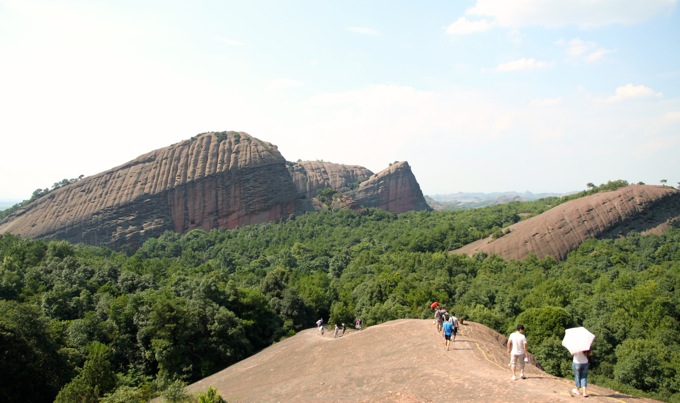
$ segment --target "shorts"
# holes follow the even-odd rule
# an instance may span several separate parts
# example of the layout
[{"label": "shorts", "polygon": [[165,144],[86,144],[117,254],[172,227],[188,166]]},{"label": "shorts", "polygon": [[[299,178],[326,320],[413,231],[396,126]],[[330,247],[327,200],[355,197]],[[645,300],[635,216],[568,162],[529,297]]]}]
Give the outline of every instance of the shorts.
[{"label": "shorts", "polygon": [[451,341],[449,340],[451,340],[451,336],[450,334],[446,335],[448,334],[444,334],[444,336],[445,340]]},{"label": "shorts", "polygon": [[523,353],[521,354],[511,354],[511,358],[510,363],[511,366],[515,366],[520,369],[524,369],[525,364],[524,359],[525,354]]},{"label": "shorts", "polygon": [[452,329],[452,333],[454,336],[457,335],[457,331],[458,331],[457,327],[454,326]]}]

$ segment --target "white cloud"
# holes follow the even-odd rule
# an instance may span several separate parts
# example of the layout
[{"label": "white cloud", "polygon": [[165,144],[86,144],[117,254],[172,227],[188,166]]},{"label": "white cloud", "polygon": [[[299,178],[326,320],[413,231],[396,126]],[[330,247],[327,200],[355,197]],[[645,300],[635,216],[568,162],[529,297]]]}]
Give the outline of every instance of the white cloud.
[{"label": "white cloud", "polygon": [[245,46],[245,43],[237,40],[234,40],[220,37],[218,38],[217,38],[219,42],[232,46]]},{"label": "white cloud", "polygon": [[278,92],[283,90],[300,86],[302,83],[296,80],[287,78],[278,78],[270,81],[267,85],[267,89],[271,92]]},{"label": "white cloud", "polygon": [[661,93],[656,93],[650,88],[643,85],[634,85],[629,83],[625,85],[620,87],[615,90],[615,94],[605,99],[604,102],[609,103],[614,103],[626,101],[634,99],[640,99],[652,97],[661,97],[664,95]]},{"label": "white cloud", "polygon": [[523,58],[503,63],[500,64],[493,69],[487,69],[482,71],[506,72],[521,71],[540,69],[546,68],[551,66],[552,62],[537,61],[533,58]]},{"label": "white cloud", "polygon": [[531,106],[540,107],[549,107],[559,105],[562,101],[562,97],[557,97],[553,98],[545,98],[532,100],[530,103]]},{"label": "white cloud", "polygon": [[364,35],[371,36],[378,36],[379,34],[380,33],[376,30],[371,28],[363,27],[354,26],[350,27],[346,27],[348,31]]},{"label": "white cloud", "polygon": [[492,28],[492,23],[486,20],[482,19],[473,21],[469,20],[465,17],[461,17],[447,27],[446,33],[450,35],[464,35],[488,31]]},{"label": "white cloud", "polygon": [[648,21],[656,16],[670,11],[675,7],[677,0],[554,0],[550,1],[540,0],[477,0],[474,6],[467,9],[465,14],[470,16],[491,18],[496,25],[514,28],[531,25],[539,25],[549,27],[557,27],[571,25],[582,27],[592,27],[613,24],[634,24]]},{"label": "white cloud", "polygon": [[576,38],[569,41],[561,40],[557,41],[556,43],[561,46],[565,46],[568,55],[571,59],[578,60],[582,59],[590,63],[598,61],[605,55],[614,52],[611,50],[599,47],[595,42],[589,41],[584,41],[579,38]]}]

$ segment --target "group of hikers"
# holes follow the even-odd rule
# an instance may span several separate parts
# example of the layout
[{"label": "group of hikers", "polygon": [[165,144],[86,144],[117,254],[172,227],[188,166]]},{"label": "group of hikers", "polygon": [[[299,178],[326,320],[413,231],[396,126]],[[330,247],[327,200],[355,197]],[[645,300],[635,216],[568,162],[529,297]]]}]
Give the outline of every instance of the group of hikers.
[{"label": "group of hikers", "polygon": [[[335,323],[334,330],[334,338],[340,337],[345,334],[346,328],[345,323]],[[319,330],[319,334],[323,336],[325,329],[325,323],[322,317],[315,322]],[[355,327],[357,330],[361,330],[363,324],[363,320],[359,318],[355,322]]]},{"label": "group of hikers", "polygon": [[[518,324],[515,331],[509,335],[507,343],[507,352],[510,356],[510,366],[512,373],[511,379],[514,381],[518,379],[527,379],[525,372],[525,363],[529,362],[527,345],[527,341],[523,324]],[[578,396],[588,397],[587,388],[587,377],[589,365],[588,357],[592,355],[590,351],[591,350],[572,353],[572,366],[576,387],[572,389],[571,393]],[[459,330],[459,321],[453,312],[449,313],[441,306],[436,307],[434,321],[438,332],[443,333],[445,340],[446,350],[449,351],[450,341],[454,341]],[[519,369],[519,377],[516,375]]]},{"label": "group of hikers", "polygon": [[450,314],[442,307],[438,307],[435,311],[435,323],[438,332],[443,332],[445,340],[446,350],[449,351],[450,343],[452,339],[455,343],[455,339],[459,330],[459,320],[452,311]]}]

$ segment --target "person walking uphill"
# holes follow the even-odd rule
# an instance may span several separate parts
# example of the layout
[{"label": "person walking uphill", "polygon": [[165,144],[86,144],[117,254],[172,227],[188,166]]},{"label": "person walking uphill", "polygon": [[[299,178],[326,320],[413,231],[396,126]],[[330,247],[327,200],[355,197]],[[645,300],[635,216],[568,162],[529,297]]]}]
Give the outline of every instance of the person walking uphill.
[{"label": "person walking uphill", "polygon": [[525,360],[525,356],[527,352],[527,341],[525,335],[524,336],[525,329],[522,324],[518,324],[515,331],[509,336],[507,346],[507,351],[510,355],[510,365],[513,373],[512,380],[517,380],[516,371],[518,366],[520,370],[520,376],[522,379],[526,379],[524,372]]},{"label": "person walking uphill", "polygon": [[589,396],[586,390],[587,386],[587,378],[589,366],[589,362],[588,357],[590,355],[590,351],[581,351],[573,354],[572,367],[574,372],[575,382],[576,387],[571,392],[576,395],[581,395],[581,394],[585,397]]},{"label": "person walking uphill", "polygon": [[451,335],[452,337],[454,327],[452,322],[448,320],[446,320],[442,325],[444,337],[445,338],[446,350],[449,351],[449,347],[451,340]]}]

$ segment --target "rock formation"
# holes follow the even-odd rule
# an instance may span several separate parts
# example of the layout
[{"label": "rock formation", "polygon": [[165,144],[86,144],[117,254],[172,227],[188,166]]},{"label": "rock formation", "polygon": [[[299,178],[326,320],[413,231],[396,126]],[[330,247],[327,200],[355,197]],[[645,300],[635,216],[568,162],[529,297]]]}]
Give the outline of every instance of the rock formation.
[{"label": "rock formation", "polygon": [[408,163],[406,162],[396,162],[386,169],[372,176],[367,180],[361,183],[356,191],[352,192],[351,197],[360,205],[366,207],[374,207],[383,209],[390,212],[399,213],[414,210],[431,210],[425,199],[419,185],[414,176]]},{"label": "rock formation", "polygon": [[472,255],[479,252],[499,255],[507,259],[522,259],[532,253],[541,258],[551,256],[559,260],[564,259],[568,252],[576,248],[587,238],[612,238],[622,236],[633,230],[642,233],[661,230],[671,224],[680,222],[680,191],[669,187],[638,185],[632,185],[614,191],[598,193],[563,203],[539,215],[509,226],[506,230],[507,234],[497,239],[482,239],[451,252]]},{"label": "rock formation", "polygon": [[[241,132],[211,132],[199,135],[189,140],[145,154],[125,164],[54,190],[19,209],[0,222],[0,232],[45,239],[63,239],[75,243],[109,246],[113,248],[135,250],[147,239],[168,231],[182,233],[195,229],[233,228],[245,225],[285,219],[292,215],[323,208],[345,208],[378,207],[395,213],[429,208],[407,163],[396,164],[376,175],[364,167],[318,162],[287,163],[276,147]],[[329,187],[338,193],[329,205],[315,199],[319,190]]]},{"label": "rock formation", "polygon": [[300,196],[288,173],[285,160],[274,145],[237,132],[210,133],[199,135],[189,140],[145,154],[125,164],[50,192],[0,222],[0,233],[10,232],[22,236],[50,239],[64,239],[75,243],[102,244],[118,249],[125,247],[135,249],[147,238],[159,235],[168,230],[182,233],[193,229],[232,228],[244,225],[283,219],[300,211]]},{"label": "rock formation", "polygon": [[303,161],[290,166],[289,169],[293,182],[300,193],[311,199],[316,196],[318,191],[325,188],[329,188],[342,193],[346,193],[358,187],[360,183],[372,176],[373,172],[364,167],[353,165],[346,165],[327,162],[309,161]]},{"label": "rock formation", "polygon": [[323,208],[323,204],[314,199],[321,190],[329,188],[338,193],[331,205],[335,208],[346,208],[369,207],[378,208],[395,213],[400,213],[413,210],[430,210],[418,183],[407,162],[399,162],[376,174],[364,167],[323,162],[306,161],[297,163],[289,167],[292,178],[299,192],[309,199],[314,209],[318,210]]}]

